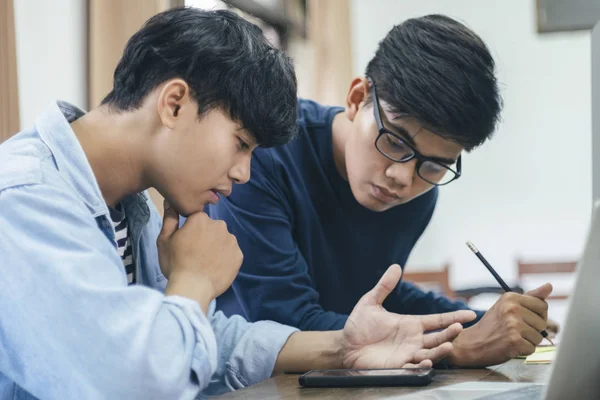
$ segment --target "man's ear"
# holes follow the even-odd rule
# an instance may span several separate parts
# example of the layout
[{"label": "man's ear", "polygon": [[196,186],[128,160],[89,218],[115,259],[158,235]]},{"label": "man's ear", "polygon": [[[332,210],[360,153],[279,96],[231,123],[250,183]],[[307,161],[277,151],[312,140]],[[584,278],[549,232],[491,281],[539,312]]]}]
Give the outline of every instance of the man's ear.
[{"label": "man's ear", "polygon": [[346,111],[345,111],[347,118],[351,121],[353,121],[357,114],[359,109],[364,103],[368,97],[369,87],[368,78],[364,77],[357,77],[352,81],[346,100]]},{"label": "man's ear", "polygon": [[183,112],[196,112],[191,108],[190,90],[189,85],[183,80],[178,78],[167,81],[161,89],[158,97],[157,110],[161,121],[164,126],[170,129],[174,129],[178,119]]}]

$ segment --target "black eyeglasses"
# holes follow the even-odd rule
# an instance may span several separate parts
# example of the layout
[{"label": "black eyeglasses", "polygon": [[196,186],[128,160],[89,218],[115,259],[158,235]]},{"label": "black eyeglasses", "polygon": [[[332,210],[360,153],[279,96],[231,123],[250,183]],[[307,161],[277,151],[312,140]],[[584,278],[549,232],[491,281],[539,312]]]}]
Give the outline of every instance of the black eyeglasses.
[{"label": "black eyeglasses", "polygon": [[416,170],[419,177],[433,185],[440,186],[445,185],[457,179],[461,176],[461,156],[459,156],[456,162],[456,171],[451,168],[451,166],[422,155],[404,139],[397,134],[385,128],[381,116],[378,99],[374,82],[370,78],[374,115],[379,133],[375,141],[375,146],[380,153],[387,158],[395,162],[404,163],[416,158],[417,162]]}]

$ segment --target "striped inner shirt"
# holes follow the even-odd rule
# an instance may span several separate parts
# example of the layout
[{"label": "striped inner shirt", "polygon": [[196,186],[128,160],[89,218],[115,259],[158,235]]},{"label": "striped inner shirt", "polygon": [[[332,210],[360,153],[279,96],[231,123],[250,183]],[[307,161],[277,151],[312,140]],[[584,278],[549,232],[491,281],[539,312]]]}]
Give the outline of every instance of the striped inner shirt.
[{"label": "striped inner shirt", "polygon": [[113,226],[115,230],[115,238],[119,255],[123,262],[129,285],[135,284],[136,280],[132,255],[132,248],[128,230],[127,219],[121,204],[120,203],[114,208],[109,207],[110,214]]}]

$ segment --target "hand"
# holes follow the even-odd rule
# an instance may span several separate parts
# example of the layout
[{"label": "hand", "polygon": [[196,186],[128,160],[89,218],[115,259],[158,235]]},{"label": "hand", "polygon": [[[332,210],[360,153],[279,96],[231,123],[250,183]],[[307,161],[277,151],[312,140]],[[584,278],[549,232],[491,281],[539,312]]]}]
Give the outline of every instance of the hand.
[{"label": "hand", "polygon": [[552,291],[552,285],[548,283],[523,295],[511,292],[505,294],[490,308],[479,322],[472,326],[463,330],[453,343],[454,349],[449,359],[453,365],[466,367],[481,367],[503,363],[514,357],[532,354],[543,338],[540,332],[547,328],[547,314],[548,306],[545,300]]},{"label": "hand", "polygon": [[[402,274],[401,268],[397,265],[392,265],[373,289],[362,297],[355,307],[347,321],[342,334],[342,368],[394,368],[429,367],[449,354],[454,346],[450,343],[462,330],[461,323],[472,321],[476,316],[474,312],[466,310],[448,313],[422,316],[402,315],[387,312],[381,304],[397,284]],[[425,331],[444,329],[440,332],[425,334]]]},{"label": "hand", "polygon": [[[231,285],[237,274],[243,260],[243,256],[235,237],[228,232],[225,222],[212,220],[204,212],[198,212],[189,216],[183,226],[179,228],[179,216],[166,200],[162,228],[157,240],[160,267],[163,273],[169,280],[166,294],[178,294],[198,300],[206,311],[208,302],[221,294]],[[177,286],[177,291],[173,285]]]}]

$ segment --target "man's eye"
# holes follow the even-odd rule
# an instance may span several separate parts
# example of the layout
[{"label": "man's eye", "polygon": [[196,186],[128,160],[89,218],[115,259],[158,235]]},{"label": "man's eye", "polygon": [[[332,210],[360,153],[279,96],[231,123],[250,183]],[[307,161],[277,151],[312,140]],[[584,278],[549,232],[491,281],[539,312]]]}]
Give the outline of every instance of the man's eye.
[{"label": "man's eye", "polygon": [[402,149],[402,150],[406,148],[406,146],[404,142],[397,138],[392,136],[393,135],[387,135],[387,138],[389,146],[394,148],[395,149]]},{"label": "man's eye", "polygon": [[240,151],[245,151],[251,148],[250,147],[245,141],[242,140],[242,139],[238,138],[239,146]]}]

